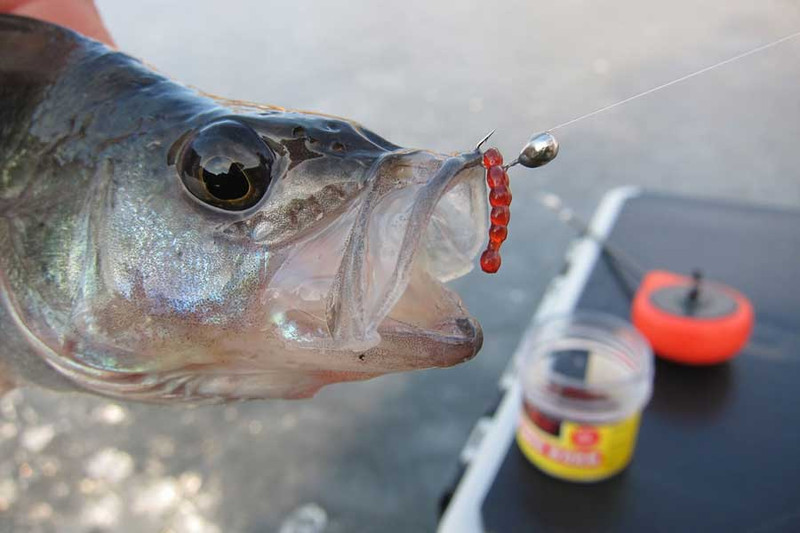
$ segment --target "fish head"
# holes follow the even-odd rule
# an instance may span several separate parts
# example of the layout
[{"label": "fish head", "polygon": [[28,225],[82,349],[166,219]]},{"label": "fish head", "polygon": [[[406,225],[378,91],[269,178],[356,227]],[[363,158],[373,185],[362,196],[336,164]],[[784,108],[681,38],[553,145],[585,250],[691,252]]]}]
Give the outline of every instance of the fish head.
[{"label": "fish head", "polygon": [[109,168],[113,185],[97,188],[88,217],[95,257],[84,273],[79,297],[71,314],[70,361],[59,368],[84,387],[109,395],[144,400],[221,401],[248,398],[311,396],[325,384],[365,379],[387,373],[453,365],[471,359],[481,347],[483,332],[457,295],[443,284],[470,271],[488,229],[486,195],[479,150],[452,155],[398,147],[352,121],[318,114],[272,110],[267,112],[217,115],[159,143],[164,156],[122,169]]}]

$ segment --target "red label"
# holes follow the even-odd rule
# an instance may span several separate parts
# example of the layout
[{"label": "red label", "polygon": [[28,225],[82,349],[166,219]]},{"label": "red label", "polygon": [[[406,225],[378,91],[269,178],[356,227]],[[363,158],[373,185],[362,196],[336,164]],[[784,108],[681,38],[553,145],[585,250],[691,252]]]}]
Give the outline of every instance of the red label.
[{"label": "red label", "polygon": [[592,447],[599,443],[600,439],[599,431],[591,427],[581,427],[572,434],[572,440],[573,444],[579,447]]},{"label": "red label", "polygon": [[557,463],[569,466],[583,468],[592,468],[601,466],[603,460],[603,456],[599,451],[591,450],[584,451],[567,449],[548,443],[524,424],[521,428],[526,440],[534,449],[547,458]]}]

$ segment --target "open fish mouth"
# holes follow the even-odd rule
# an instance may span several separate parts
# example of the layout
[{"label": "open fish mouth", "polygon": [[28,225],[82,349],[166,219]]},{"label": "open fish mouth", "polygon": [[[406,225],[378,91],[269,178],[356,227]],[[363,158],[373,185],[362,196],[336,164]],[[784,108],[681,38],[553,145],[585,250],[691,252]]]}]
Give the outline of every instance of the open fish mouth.
[{"label": "open fish mouth", "polygon": [[[482,331],[477,321],[469,315],[457,294],[447,289],[444,283],[470,272],[483,241],[488,224],[481,155],[478,151],[448,156],[417,150],[404,150],[389,153],[375,161],[367,172],[365,189],[356,208],[315,237],[305,251],[300,245],[294,256],[287,258],[270,284],[273,289],[294,285],[309,303],[305,309],[295,307],[283,317],[284,339],[301,347],[359,354],[355,366],[341,362],[340,370],[389,372],[419,368],[450,366],[471,359],[482,345]],[[297,270],[308,264],[316,265],[314,277]],[[272,301],[269,308],[281,308]]]}]

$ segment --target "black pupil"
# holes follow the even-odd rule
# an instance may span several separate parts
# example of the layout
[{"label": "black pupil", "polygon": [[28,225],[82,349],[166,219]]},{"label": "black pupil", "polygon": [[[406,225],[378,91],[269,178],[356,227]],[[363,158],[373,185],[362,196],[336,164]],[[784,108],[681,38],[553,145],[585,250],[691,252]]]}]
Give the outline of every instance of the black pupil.
[{"label": "black pupil", "polygon": [[244,211],[257,205],[266,194],[272,179],[272,167],[274,156],[265,141],[253,130],[244,124],[225,119],[210,124],[197,131],[188,143],[182,147],[176,166],[183,185],[194,198],[212,207],[229,211]]},{"label": "black pupil", "polygon": [[216,198],[223,200],[234,200],[242,198],[247,195],[250,188],[249,182],[243,170],[239,164],[231,162],[228,170],[215,174],[207,169],[203,169],[203,180],[206,185],[208,192]]}]

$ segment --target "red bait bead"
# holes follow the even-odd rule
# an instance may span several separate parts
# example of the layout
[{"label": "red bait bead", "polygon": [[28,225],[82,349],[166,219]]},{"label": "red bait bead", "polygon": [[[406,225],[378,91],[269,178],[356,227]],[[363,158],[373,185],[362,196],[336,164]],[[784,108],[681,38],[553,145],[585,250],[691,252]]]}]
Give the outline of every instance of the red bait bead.
[{"label": "red bait bead", "polygon": [[507,173],[499,166],[493,166],[488,169],[487,176],[487,183],[490,188],[494,188],[502,186],[508,187],[509,181]]},{"label": "red bait bead", "polygon": [[508,231],[507,227],[503,225],[491,225],[489,232],[489,243],[502,243],[507,239]]},{"label": "red bait bead", "polygon": [[498,187],[491,190],[489,196],[489,200],[490,204],[494,207],[499,206],[508,206],[511,204],[512,198],[510,190],[506,187]]},{"label": "red bait bead", "polygon": [[491,214],[492,225],[489,231],[489,240],[486,250],[481,254],[480,262],[482,270],[487,273],[496,273],[501,265],[500,249],[508,234],[507,226],[510,220],[510,206],[512,198],[509,186],[509,179],[506,171],[502,168],[503,158],[499,151],[495,148],[491,148],[483,154],[483,164],[486,169],[486,180],[490,189],[489,202],[492,207]]},{"label": "red bait bead", "polygon": [[499,252],[491,249],[486,249],[482,254],[480,260],[481,267],[484,272],[489,273],[495,273],[499,270],[501,263],[501,258]]},{"label": "red bait bead", "polygon": [[494,148],[489,148],[483,155],[483,164],[486,169],[496,166],[502,165],[503,159],[501,154],[498,149]]},{"label": "red bait bead", "polygon": [[509,207],[505,206],[494,206],[491,211],[491,223],[495,225],[507,226],[510,220],[510,211]]}]

